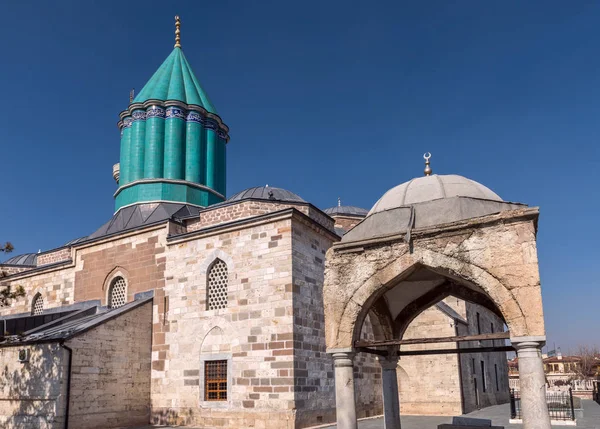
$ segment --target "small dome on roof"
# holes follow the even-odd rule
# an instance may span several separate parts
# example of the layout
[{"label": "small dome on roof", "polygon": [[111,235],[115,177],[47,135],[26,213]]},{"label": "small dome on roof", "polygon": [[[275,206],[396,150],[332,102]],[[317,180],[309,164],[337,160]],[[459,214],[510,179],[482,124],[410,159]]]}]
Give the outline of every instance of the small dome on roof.
[{"label": "small dome on roof", "polygon": [[330,216],[357,216],[364,217],[368,214],[367,210],[359,207],[353,206],[340,205],[325,209],[324,212]]},{"label": "small dome on roof", "polygon": [[306,203],[306,201],[296,194],[285,189],[274,187],[264,186],[262,187],[255,187],[244,190],[235,194],[228,199],[227,202],[240,201],[246,199],[253,199],[266,200],[290,202],[295,202]]},{"label": "small dome on roof", "polygon": [[37,266],[37,253],[28,253],[26,254],[18,255],[10,258],[1,264],[12,265],[33,266]]},{"label": "small dome on roof", "polygon": [[434,175],[419,177],[392,188],[383,195],[375,204],[369,212],[369,215],[379,212],[405,206],[441,199],[456,197],[465,197],[502,202],[503,201],[498,195],[482,184],[459,175]]}]

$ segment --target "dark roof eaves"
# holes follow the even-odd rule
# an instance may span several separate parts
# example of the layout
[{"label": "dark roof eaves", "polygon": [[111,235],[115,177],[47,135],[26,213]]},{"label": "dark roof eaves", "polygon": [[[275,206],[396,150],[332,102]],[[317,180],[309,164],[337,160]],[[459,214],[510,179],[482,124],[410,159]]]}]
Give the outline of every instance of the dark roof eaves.
[{"label": "dark roof eaves", "polygon": [[[68,259],[68,260],[56,262],[57,263],[48,264],[40,266],[36,266],[29,270],[25,270],[17,273],[11,274],[1,278],[1,280],[16,278],[23,275],[28,275],[34,273],[43,272],[44,270],[56,268],[60,267],[62,265],[67,265],[73,263],[72,259]],[[19,266],[22,267],[24,266]]]}]

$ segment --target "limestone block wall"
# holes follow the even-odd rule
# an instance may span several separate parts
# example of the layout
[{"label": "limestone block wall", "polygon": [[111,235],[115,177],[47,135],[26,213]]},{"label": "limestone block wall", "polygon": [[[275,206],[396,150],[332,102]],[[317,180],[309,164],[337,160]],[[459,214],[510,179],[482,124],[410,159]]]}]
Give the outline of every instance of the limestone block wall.
[{"label": "limestone block wall", "polygon": [[150,418],[150,379],[152,303],[147,303],[67,341],[66,345],[72,348],[71,388],[69,414],[69,426],[80,429],[107,429],[121,427],[144,425],[148,423]]},{"label": "limestone block wall", "polygon": [[[406,356],[401,357],[397,370],[399,387],[401,413],[419,415],[462,415],[460,370],[458,354],[444,354],[442,355],[428,355]],[[414,319],[405,332],[403,339],[444,337],[457,335],[454,320],[441,311],[437,307],[433,306],[424,311]],[[446,349],[456,348],[456,343],[402,345],[401,351],[415,350]]]},{"label": "limestone block wall", "polygon": [[[354,359],[354,373],[355,387],[356,409],[358,418],[375,416],[383,413],[382,373],[380,363],[375,355],[366,353],[357,353]],[[372,341],[376,339],[374,335],[371,320],[368,314],[363,324],[361,335],[362,340]]]},{"label": "limestone block wall", "polygon": [[[2,372],[0,379],[0,426],[7,429],[26,428],[53,429],[62,429],[64,425],[65,402],[66,392],[67,352],[56,343],[15,347],[7,347],[0,349],[0,365]],[[18,361],[18,353],[20,349],[27,349],[30,353],[30,358],[28,362],[22,363]]]},{"label": "limestone block wall", "polygon": [[295,386],[296,427],[301,428],[335,421],[335,402],[333,372],[333,361],[327,353],[324,336],[323,289],[325,253],[332,243],[333,238],[296,220],[293,224],[292,246],[293,262],[293,308],[294,350],[293,350]]},{"label": "limestone block wall", "polygon": [[32,310],[32,305],[34,297],[39,293],[43,300],[45,310],[71,304],[74,302],[74,287],[75,277],[73,268],[56,269],[43,272],[33,273],[24,272],[17,276],[5,278],[0,284],[9,284],[13,288],[21,286],[25,289],[26,296],[13,300],[8,307],[0,307],[0,316],[23,313],[30,314]]},{"label": "limestone block wall", "polygon": [[[288,218],[268,223],[260,223],[227,232],[214,231],[179,240],[170,240],[166,258],[164,298],[164,313],[159,312],[155,303],[154,323],[155,338],[152,354],[152,423],[186,424],[209,428],[222,427],[292,428],[295,420],[293,292],[292,269],[292,219]],[[204,363],[208,360],[227,360],[229,376],[227,401],[204,401]],[[211,266],[218,259],[226,263],[228,271],[227,308],[207,310],[207,279]]]}]

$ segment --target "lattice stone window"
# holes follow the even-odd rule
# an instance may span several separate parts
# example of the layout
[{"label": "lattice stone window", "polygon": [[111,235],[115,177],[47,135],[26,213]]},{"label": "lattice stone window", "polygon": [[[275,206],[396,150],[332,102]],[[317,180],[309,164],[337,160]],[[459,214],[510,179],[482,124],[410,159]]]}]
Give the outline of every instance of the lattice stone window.
[{"label": "lattice stone window", "polygon": [[214,361],[206,361],[205,364],[205,401],[227,401],[227,360],[216,360]]},{"label": "lattice stone window", "polygon": [[207,283],[207,310],[219,309],[227,308],[228,288],[228,271],[226,263],[219,259],[217,259],[210,269],[208,274]]},{"label": "lattice stone window", "polygon": [[127,300],[127,285],[125,279],[121,277],[116,277],[112,282],[109,291],[108,300],[108,304],[109,308],[117,308],[122,306],[126,304]]},{"label": "lattice stone window", "polygon": [[38,293],[34,298],[33,300],[32,307],[32,315],[39,315],[43,313],[44,305],[43,297]]}]

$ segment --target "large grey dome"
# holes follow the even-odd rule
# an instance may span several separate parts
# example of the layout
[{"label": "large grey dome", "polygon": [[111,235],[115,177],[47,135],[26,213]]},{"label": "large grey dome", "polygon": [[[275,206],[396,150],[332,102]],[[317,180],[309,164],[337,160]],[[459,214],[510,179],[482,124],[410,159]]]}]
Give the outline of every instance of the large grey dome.
[{"label": "large grey dome", "polygon": [[379,212],[399,207],[411,205],[439,199],[457,197],[466,197],[496,201],[503,201],[498,195],[485,186],[479,183],[459,175],[435,175],[418,177],[395,187],[386,192],[370,211],[369,215]]},{"label": "large grey dome", "polygon": [[246,199],[253,199],[277,201],[290,202],[297,202],[306,203],[306,201],[296,194],[290,191],[281,188],[265,186],[263,187],[255,187],[246,189],[231,196],[226,202],[240,201]]},{"label": "large grey dome", "polygon": [[503,201],[498,195],[482,184],[458,175],[432,175],[416,178],[395,187],[386,192],[372,208],[365,219],[343,236],[342,242],[356,241],[405,233],[410,230],[440,225],[483,216],[524,207],[525,205]]}]

